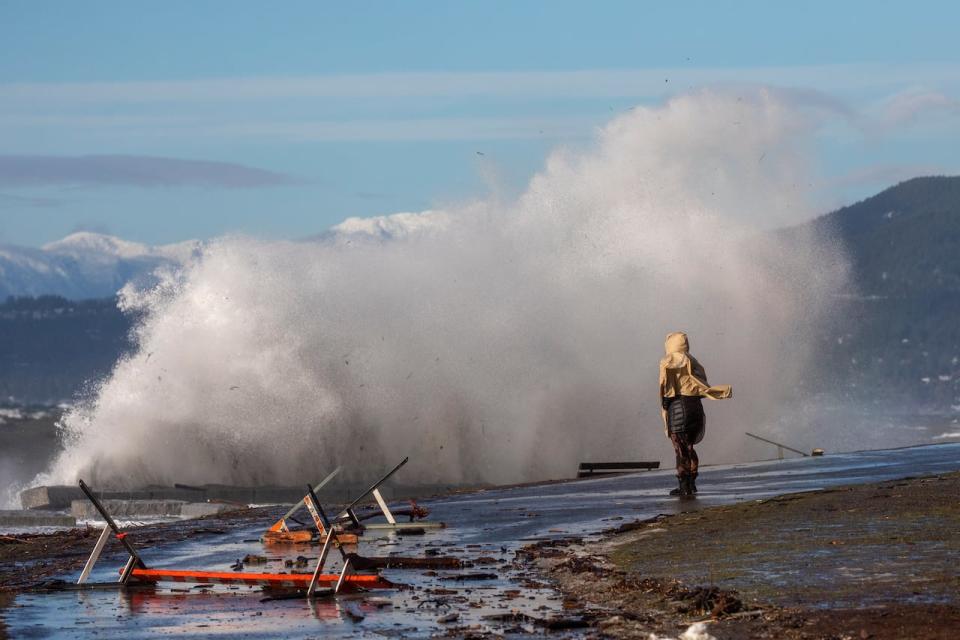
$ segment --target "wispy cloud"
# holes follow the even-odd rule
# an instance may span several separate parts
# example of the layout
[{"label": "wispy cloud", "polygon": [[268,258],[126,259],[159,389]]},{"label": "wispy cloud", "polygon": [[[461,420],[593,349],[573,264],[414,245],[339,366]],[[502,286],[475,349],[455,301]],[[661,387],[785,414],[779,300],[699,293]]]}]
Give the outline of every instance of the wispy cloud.
[{"label": "wispy cloud", "polygon": [[421,97],[528,97],[532,96],[609,98],[656,94],[678,87],[736,83],[753,83],[816,87],[823,90],[846,90],[869,87],[890,87],[921,83],[930,78],[960,82],[960,70],[954,66],[931,64],[895,65],[863,64],[837,64],[833,65],[731,67],[670,67],[646,69],[483,72],[404,72],[307,76],[264,76],[157,82],[23,83],[0,84],[0,99],[9,102],[163,103],[199,101],[206,102],[300,98],[398,98]]},{"label": "wispy cloud", "polygon": [[232,188],[250,188],[280,186],[295,182],[290,176],[265,170],[232,163],[202,161],[144,156],[114,155],[60,156],[0,155],[0,187],[32,187],[56,185],[86,185],[156,187],[185,186]]},{"label": "wispy cloud", "polygon": [[913,123],[923,116],[940,115],[960,115],[960,100],[950,97],[939,91],[907,91],[893,96],[883,104],[880,119],[881,124],[890,127]]},{"label": "wispy cloud", "polygon": [[56,207],[62,205],[63,201],[58,199],[43,197],[24,196],[0,193],[0,206],[7,205],[18,207],[30,207],[47,208]]},{"label": "wispy cloud", "polygon": [[[840,118],[867,132],[909,125],[918,111],[950,107],[950,95],[960,95],[960,68],[931,64],[893,65],[844,65],[708,68],[685,67],[646,69],[486,72],[407,72],[298,76],[233,77],[161,82],[0,83],[0,130],[9,151],[31,149],[52,139],[51,131],[61,131],[72,149],[111,147],[133,140],[141,147],[169,141],[222,139],[284,142],[462,140],[564,138],[584,136],[628,104],[655,104],[670,96],[704,88],[752,90],[765,85],[790,104]],[[936,87],[940,93],[905,93],[916,86]]]},{"label": "wispy cloud", "polygon": [[531,139],[540,137],[573,136],[587,134],[598,124],[595,118],[585,116],[557,117],[449,117],[388,120],[262,121],[228,123],[206,127],[199,135],[232,138],[260,138],[293,142],[316,141],[378,141]]}]

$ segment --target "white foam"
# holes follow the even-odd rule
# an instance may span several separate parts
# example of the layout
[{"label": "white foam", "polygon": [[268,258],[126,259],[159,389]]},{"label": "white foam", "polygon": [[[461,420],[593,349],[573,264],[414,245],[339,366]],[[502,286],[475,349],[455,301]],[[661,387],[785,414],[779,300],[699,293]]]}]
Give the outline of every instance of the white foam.
[{"label": "white foam", "polygon": [[[671,449],[660,423],[655,374],[666,332],[685,329],[714,383],[733,383],[734,400],[710,404],[706,455],[725,450],[724,460],[737,459],[744,427],[776,416],[781,398],[794,394],[817,324],[845,286],[846,267],[839,249],[822,238],[804,235],[791,242],[758,231],[811,214],[805,195],[809,116],[763,90],[733,93],[706,92],[676,98],[658,108],[638,108],[605,126],[587,151],[557,150],[517,201],[481,200],[440,211],[345,223],[316,243],[268,242],[242,237],[221,238],[203,247],[201,256],[148,290],[124,289],[123,305],[146,314],[136,334],[139,350],[121,362],[92,397],[66,414],[70,444],[41,482],[74,483],[79,476],[96,484],[302,483],[347,462],[346,476],[364,477],[411,454],[402,482],[509,481],[568,476],[585,459],[669,459]],[[377,242],[344,242],[344,236],[375,235]]]},{"label": "white foam", "polygon": [[692,625],[675,639],[665,636],[659,636],[653,633],[649,634],[648,640],[716,640],[715,637],[708,633],[706,623],[699,622]]}]

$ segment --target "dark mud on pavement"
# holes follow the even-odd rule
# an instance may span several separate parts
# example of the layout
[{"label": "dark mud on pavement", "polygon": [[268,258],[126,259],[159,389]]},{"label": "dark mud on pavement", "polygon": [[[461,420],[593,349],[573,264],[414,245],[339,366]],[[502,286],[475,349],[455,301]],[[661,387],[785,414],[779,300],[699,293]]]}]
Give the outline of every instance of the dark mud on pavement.
[{"label": "dark mud on pavement", "polygon": [[674,636],[696,621],[708,621],[707,632],[718,638],[955,638],[960,622],[960,476],[955,474],[831,489],[654,518],[622,528],[597,545],[583,546],[552,542],[532,546],[526,550],[577,611],[589,612],[605,635],[646,638],[650,631]]}]

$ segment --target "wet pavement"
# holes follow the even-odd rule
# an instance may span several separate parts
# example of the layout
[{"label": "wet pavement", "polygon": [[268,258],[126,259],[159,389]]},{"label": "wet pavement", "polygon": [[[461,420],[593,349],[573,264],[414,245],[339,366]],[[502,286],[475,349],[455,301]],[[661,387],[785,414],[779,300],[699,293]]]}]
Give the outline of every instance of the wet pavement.
[{"label": "wet pavement", "polygon": [[[123,592],[115,590],[21,594],[3,614],[11,638],[113,637],[142,638],[162,636],[243,638],[282,635],[289,637],[422,637],[490,632],[509,636],[543,632],[538,622],[566,617],[561,599],[514,553],[528,541],[571,536],[598,536],[602,531],[636,519],[800,491],[960,470],[960,443],[919,447],[703,468],[698,483],[701,492],[696,500],[681,502],[665,494],[675,483],[669,470],[561,483],[490,490],[420,502],[431,510],[430,520],[447,522],[448,528],[413,536],[371,530],[360,541],[361,556],[456,556],[469,564],[461,570],[383,570],[386,577],[409,588],[306,601],[302,599],[262,602],[263,592],[245,587],[164,584],[154,589]],[[289,571],[284,562],[301,555],[315,561],[318,546],[264,547],[256,540],[270,522],[266,518],[262,526],[227,529],[219,536],[202,535],[178,543],[139,545],[145,562],[155,567],[224,570],[248,554],[266,555],[267,563],[245,566],[247,571]],[[122,557],[103,557],[91,580],[114,581]],[[576,629],[553,633],[558,637],[577,635]],[[471,574],[488,574],[484,579],[460,579]],[[75,582],[76,574],[63,578]]]}]

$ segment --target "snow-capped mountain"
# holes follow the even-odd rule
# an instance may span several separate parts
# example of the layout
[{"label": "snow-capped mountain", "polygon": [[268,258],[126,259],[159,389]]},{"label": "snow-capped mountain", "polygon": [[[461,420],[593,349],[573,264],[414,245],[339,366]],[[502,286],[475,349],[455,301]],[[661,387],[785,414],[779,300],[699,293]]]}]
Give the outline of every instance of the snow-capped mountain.
[{"label": "snow-capped mountain", "polygon": [[[167,245],[151,246],[100,233],[78,232],[38,248],[0,244],[0,302],[8,296],[58,295],[75,300],[113,296],[128,282],[144,282],[158,267],[182,265],[198,255],[202,247],[201,241],[191,240]],[[323,233],[303,240],[335,245],[374,243],[407,239],[429,233],[448,224],[447,214],[440,211],[427,211],[418,213],[404,213],[368,218],[350,218]]]},{"label": "snow-capped mountain", "polygon": [[192,241],[154,247],[103,234],[87,232],[78,232],[39,248],[0,245],[0,299],[10,296],[54,294],[71,299],[80,299],[112,296],[127,282],[148,278],[159,267],[167,265],[175,266],[184,263],[199,251],[200,242]]},{"label": "snow-capped mountain", "polygon": [[304,238],[304,241],[321,243],[336,246],[352,244],[381,244],[387,242],[409,240],[429,235],[447,228],[451,222],[450,214],[441,210],[427,210],[418,212],[404,212],[368,217],[350,217],[319,234]]}]

